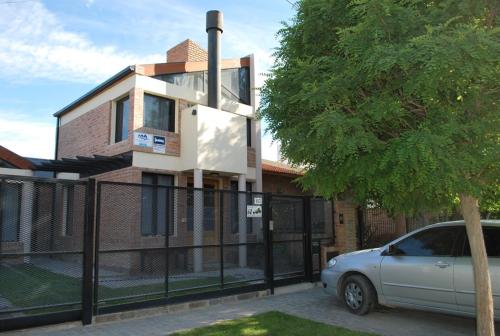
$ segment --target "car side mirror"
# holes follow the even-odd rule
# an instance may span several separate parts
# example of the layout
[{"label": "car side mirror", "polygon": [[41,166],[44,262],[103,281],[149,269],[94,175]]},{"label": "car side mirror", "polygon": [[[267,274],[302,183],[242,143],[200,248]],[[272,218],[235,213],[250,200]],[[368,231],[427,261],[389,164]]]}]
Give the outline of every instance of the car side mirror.
[{"label": "car side mirror", "polygon": [[387,255],[397,255],[397,249],[395,245],[393,244],[391,244],[388,246]]}]

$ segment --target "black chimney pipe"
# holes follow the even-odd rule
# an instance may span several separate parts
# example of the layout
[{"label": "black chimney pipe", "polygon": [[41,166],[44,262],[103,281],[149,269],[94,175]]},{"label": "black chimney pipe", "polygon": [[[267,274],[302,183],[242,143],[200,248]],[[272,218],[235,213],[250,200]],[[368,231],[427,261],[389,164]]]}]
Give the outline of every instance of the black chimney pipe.
[{"label": "black chimney pipe", "polygon": [[208,34],[208,106],[219,110],[221,106],[221,64],[220,57],[221,59],[220,39],[223,29],[223,13],[217,10],[212,10],[207,12],[206,17],[206,30]]}]

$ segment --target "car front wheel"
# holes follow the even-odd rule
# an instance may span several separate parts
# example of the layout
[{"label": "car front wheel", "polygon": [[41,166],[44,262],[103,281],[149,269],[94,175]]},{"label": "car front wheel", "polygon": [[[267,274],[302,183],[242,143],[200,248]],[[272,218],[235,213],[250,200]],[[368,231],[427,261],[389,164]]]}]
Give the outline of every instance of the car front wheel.
[{"label": "car front wheel", "polygon": [[376,304],[376,294],[370,282],[364,277],[360,275],[352,275],[347,277],[343,284],[343,300],[347,308],[353,313],[359,315],[364,315],[372,311]]}]

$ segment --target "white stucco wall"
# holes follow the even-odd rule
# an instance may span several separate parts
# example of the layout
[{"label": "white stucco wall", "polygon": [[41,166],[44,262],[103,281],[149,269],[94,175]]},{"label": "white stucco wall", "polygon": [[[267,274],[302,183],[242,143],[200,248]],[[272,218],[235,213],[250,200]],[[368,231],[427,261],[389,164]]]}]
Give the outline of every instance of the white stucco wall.
[{"label": "white stucco wall", "polygon": [[[200,105],[196,105],[190,109],[184,110],[181,120],[181,157],[185,171],[196,168],[204,170],[238,174],[247,174],[246,121],[246,117],[232,113],[214,109]],[[196,114],[191,113],[196,109]]]}]

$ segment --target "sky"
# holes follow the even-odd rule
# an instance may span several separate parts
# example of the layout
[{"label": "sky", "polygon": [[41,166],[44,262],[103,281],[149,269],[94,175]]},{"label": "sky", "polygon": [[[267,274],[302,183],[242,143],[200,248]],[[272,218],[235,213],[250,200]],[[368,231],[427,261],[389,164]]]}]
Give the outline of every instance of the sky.
[{"label": "sky", "polygon": [[[165,62],[165,51],[188,37],[206,49],[205,12],[216,8],[224,13],[224,32],[222,36],[222,58],[236,58],[253,53],[256,57],[257,73],[266,73],[273,63],[272,52],[278,44],[276,33],[281,27],[281,22],[290,20],[293,15],[293,7],[288,0],[217,1],[139,0],[0,0],[0,144],[23,156],[45,158],[53,158],[56,120],[53,114],[125,67],[132,64]],[[276,160],[278,151],[269,134],[264,133],[262,147],[264,159]],[[262,84],[263,76],[258,74],[257,87]]]}]

